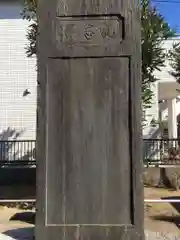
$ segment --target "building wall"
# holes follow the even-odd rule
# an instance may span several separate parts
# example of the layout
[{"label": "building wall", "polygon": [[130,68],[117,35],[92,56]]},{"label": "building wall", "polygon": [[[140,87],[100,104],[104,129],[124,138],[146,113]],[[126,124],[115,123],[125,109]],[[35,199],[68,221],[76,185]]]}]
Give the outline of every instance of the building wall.
[{"label": "building wall", "polygon": [[[154,94],[153,102],[151,108],[146,111],[146,118],[147,120],[146,125],[143,130],[143,136],[146,138],[151,138],[154,133],[154,132],[158,132],[157,130],[158,126],[151,126],[151,124],[150,123],[152,119],[159,120],[159,110],[161,110],[160,106],[158,103],[159,99],[158,92],[158,86],[160,82],[163,82],[176,81],[176,80],[170,73],[172,69],[170,65],[170,64],[169,60],[166,60],[165,65],[165,67],[163,67],[162,66],[161,71],[155,71],[155,75],[158,79],[158,80],[152,87]],[[165,51],[169,51],[172,47],[174,43],[180,41],[180,37],[175,37],[177,38],[170,39],[164,42],[163,46],[165,50]],[[166,106],[165,108],[162,112],[163,121],[167,119],[168,113]],[[176,105],[177,111],[177,116],[180,112],[180,103],[177,103],[177,107]],[[159,135],[155,134],[154,137],[156,137]]]},{"label": "building wall", "polygon": [[[13,137],[13,130],[18,133],[20,133],[18,139],[35,139],[36,135],[36,83],[37,85],[36,77],[36,58],[27,58],[25,49],[28,43],[26,36],[27,29],[30,23],[26,20],[22,20],[21,15],[22,6],[18,0],[12,0],[4,1],[0,0],[0,140],[2,139],[6,140]],[[169,73],[171,69],[168,61],[166,61],[166,66],[161,69],[161,71],[155,71],[156,77],[160,80],[151,87],[154,91],[154,95],[152,107],[146,111],[147,124],[144,128],[143,133],[145,137],[150,137],[157,131],[157,127],[149,126],[152,119],[158,120],[159,116],[158,99],[158,82],[161,81],[176,81]],[[180,40],[180,39],[175,39],[167,40],[164,44],[165,51],[169,50],[174,42]],[[31,92],[29,95],[23,97],[23,92],[27,89]],[[180,102],[177,107],[177,114],[180,113]],[[167,116],[167,108],[164,112],[163,116]]]},{"label": "building wall", "polygon": [[[36,135],[36,82],[37,77],[36,68],[36,58],[27,58],[25,49],[28,43],[26,36],[28,27],[30,23],[26,20],[22,20],[21,16],[22,6],[18,1],[12,0],[0,1],[0,140],[2,139],[6,140],[11,138],[13,134],[13,129],[15,133],[20,133],[18,139],[35,139]],[[31,93],[28,95],[23,97],[23,93],[27,88]]]}]

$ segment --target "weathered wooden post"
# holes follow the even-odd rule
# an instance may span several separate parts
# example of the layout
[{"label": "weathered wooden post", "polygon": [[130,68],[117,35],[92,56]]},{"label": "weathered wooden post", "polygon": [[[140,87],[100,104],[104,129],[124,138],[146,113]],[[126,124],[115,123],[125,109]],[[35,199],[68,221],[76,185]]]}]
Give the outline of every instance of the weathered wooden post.
[{"label": "weathered wooden post", "polygon": [[140,23],[139,0],[39,0],[38,6],[39,26],[40,35],[38,40],[39,98],[37,146],[37,208],[36,239],[41,240],[128,240],[143,240],[143,205],[141,175],[140,112],[140,70],[141,66],[140,41]]}]

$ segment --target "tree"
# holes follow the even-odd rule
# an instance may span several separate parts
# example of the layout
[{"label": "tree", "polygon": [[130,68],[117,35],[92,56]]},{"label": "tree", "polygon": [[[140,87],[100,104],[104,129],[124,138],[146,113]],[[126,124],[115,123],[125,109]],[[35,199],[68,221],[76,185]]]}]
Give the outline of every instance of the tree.
[{"label": "tree", "polygon": [[[142,0],[141,13],[142,30],[141,28],[142,36],[142,109],[146,109],[152,106],[151,105],[153,98],[152,84],[158,80],[154,74],[156,70],[160,71],[165,64],[165,60],[168,58],[168,54],[163,47],[164,41],[171,37],[175,36],[175,31],[170,28],[168,24],[165,20],[163,16],[159,13],[156,8],[152,6],[150,0]],[[166,169],[161,168],[160,171],[159,185],[164,186],[168,186],[168,179],[166,173]]]},{"label": "tree", "polygon": [[37,0],[24,0],[24,8],[22,12],[22,16],[24,20],[25,19],[32,22],[29,26],[28,30],[27,31],[27,38],[29,42],[29,44],[26,49],[27,51],[27,56],[30,57],[33,55],[36,55],[37,51],[36,50],[36,41],[38,30],[38,26],[36,14],[37,6]]},{"label": "tree", "polygon": [[[164,18],[156,9],[157,8],[151,6],[150,0],[142,0],[141,9],[141,13],[142,29],[141,27],[142,35],[142,108],[145,109],[151,107],[153,96],[153,92],[151,89],[152,83],[154,83],[157,79],[154,74],[154,70],[159,70],[163,66],[166,59],[167,55],[164,50],[163,45],[164,41],[170,37],[173,37],[175,33],[173,30],[171,30]],[[24,9],[22,13],[23,18],[29,20],[33,20],[32,24],[28,27],[27,37],[29,41],[29,45],[27,48],[27,52],[28,56],[32,56],[32,55],[36,54],[36,39],[38,31],[37,18],[36,19],[37,0],[24,0]]]},{"label": "tree", "polygon": [[175,42],[173,45],[172,49],[169,52],[169,56],[170,64],[172,68],[172,71],[171,69],[170,74],[174,77],[175,77],[176,80],[179,84],[180,82],[180,42]]},{"label": "tree", "polygon": [[154,82],[158,80],[154,74],[155,70],[160,71],[160,68],[164,66],[165,61],[167,57],[167,54],[163,46],[164,41],[171,37],[175,36],[175,31],[170,28],[168,24],[165,20],[163,16],[158,12],[156,8],[152,6],[150,0],[142,0],[141,9],[141,20],[142,26],[141,30],[142,42],[142,107],[145,109],[151,107],[153,97],[153,93],[151,87]]}]

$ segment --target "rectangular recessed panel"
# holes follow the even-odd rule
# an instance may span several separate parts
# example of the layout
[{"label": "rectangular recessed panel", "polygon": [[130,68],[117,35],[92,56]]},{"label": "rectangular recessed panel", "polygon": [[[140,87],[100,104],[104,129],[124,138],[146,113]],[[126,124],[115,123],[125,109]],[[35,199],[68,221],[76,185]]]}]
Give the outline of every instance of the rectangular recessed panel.
[{"label": "rectangular recessed panel", "polygon": [[131,208],[130,195],[131,191],[130,174],[130,131],[129,110],[130,106],[129,97],[129,58],[80,58],[78,59],[61,60],[59,59],[49,60],[47,67],[47,127],[46,180],[46,224],[131,224]]},{"label": "rectangular recessed panel", "polygon": [[99,46],[103,44],[106,45],[116,43],[116,44],[121,42],[123,37],[123,24],[122,20],[117,16],[109,16],[103,17],[99,16],[100,17],[81,17],[67,18],[69,17],[61,18],[56,18],[56,36],[57,44],[65,45],[71,47],[75,46],[90,47]]},{"label": "rectangular recessed panel", "polygon": [[105,55],[108,56],[116,56],[122,43],[124,36],[124,19],[119,15],[98,15],[100,16],[63,17],[56,18],[55,24],[53,29],[54,41],[53,45],[54,49],[54,55],[57,55],[61,57],[66,57],[90,56],[96,56],[96,57]]}]

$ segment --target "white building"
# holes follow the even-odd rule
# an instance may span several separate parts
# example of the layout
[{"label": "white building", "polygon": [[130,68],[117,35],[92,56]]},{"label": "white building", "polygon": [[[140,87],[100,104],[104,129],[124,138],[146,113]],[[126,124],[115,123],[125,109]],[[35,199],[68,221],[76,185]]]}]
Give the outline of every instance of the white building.
[{"label": "white building", "polygon": [[[36,135],[36,87],[37,83],[36,62],[36,57],[28,58],[26,54],[26,47],[28,43],[26,36],[28,27],[30,23],[26,20],[22,20],[21,13],[23,7],[20,0],[0,0],[0,140],[6,140],[11,139],[13,133],[9,130],[14,130],[18,133],[20,133],[18,139],[28,140],[35,139]],[[145,112],[147,123],[143,130],[143,134],[144,138],[154,138],[161,137],[158,124],[151,124],[152,120],[158,121],[161,119],[167,121],[168,133],[169,138],[176,138],[178,134],[177,126],[180,113],[180,85],[176,83],[176,79],[173,78],[169,72],[171,69],[168,59],[166,62],[166,66],[155,73],[159,80],[153,85],[154,93],[153,106]],[[175,41],[180,41],[180,38],[166,40],[164,48],[168,51],[172,46]],[[23,94],[27,90],[31,93],[23,97]]]},{"label": "white building", "polygon": [[[26,36],[28,27],[30,23],[26,20],[22,20],[21,13],[23,7],[19,0],[0,0],[0,140],[10,140],[13,134],[10,130],[15,130],[15,132],[20,133],[18,139],[29,140],[34,140],[36,136],[36,83],[37,85],[36,76],[36,58],[28,58],[26,55],[26,47],[28,43]],[[30,92],[25,96],[22,94],[26,92]]]},{"label": "white building", "polygon": [[[156,71],[155,74],[159,80],[153,85],[154,96],[153,101],[152,107],[146,111],[145,115],[147,120],[146,125],[143,130],[143,138],[157,138],[166,137],[173,138],[177,138],[178,134],[178,118],[180,121],[180,84],[177,83],[176,80],[170,73],[172,70],[169,60],[166,60],[165,67],[161,68],[161,71]],[[166,51],[170,50],[175,42],[180,41],[180,37],[176,37],[168,40],[164,43],[164,47]],[[160,128],[158,122],[166,122],[168,126],[161,127]],[[154,119],[157,122],[154,125]]]}]

